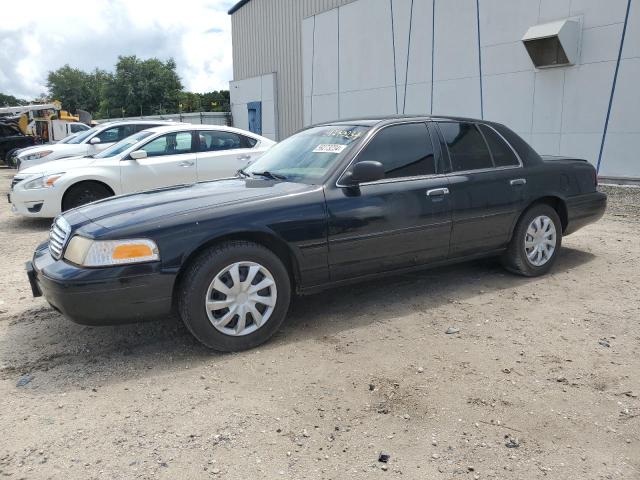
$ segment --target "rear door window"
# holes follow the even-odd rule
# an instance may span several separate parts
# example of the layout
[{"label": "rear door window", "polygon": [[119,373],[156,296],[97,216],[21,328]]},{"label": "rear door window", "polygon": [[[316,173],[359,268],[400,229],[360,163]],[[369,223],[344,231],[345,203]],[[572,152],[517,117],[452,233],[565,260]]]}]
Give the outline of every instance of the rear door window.
[{"label": "rear door window", "polygon": [[473,123],[457,122],[438,122],[439,127],[447,146],[452,167],[453,172],[478,170],[483,169],[493,168],[493,164],[491,156],[486,143],[477,127]]},{"label": "rear door window", "polygon": [[193,151],[192,144],[192,135],[190,131],[185,131],[181,132],[176,132],[163,135],[152,140],[140,149],[146,151],[148,157],[189,153]]},{"label": "rear door window", "polygon": [[483,134],[492,154],[494,163],[496,167],[514,166],[518,166],[519,162],[514,152],[510,147],[493,129],[484,125],[478,125]]},{"label": "rear door window", "polygon": [[358,161],[378,161],[385,167],[385,178],[397,178],[430,175],[436,173],[434,150],[427,127],[425,123],[409,123],[386,127],[379,132],[375,136],[358,156]]},{"label": "rear door window", "polygon": [[101,143],[113,143],[118,141],[122,139],[122,126],[115,127],[109,128],[97,134],[96,137],[99,138]]},{"label": "rear door window", "polygon": [[246,148],[252,148],[257,142],[257,140],[232,132],[212,130],[210,131],[198,131],[200,148],[200,152],[219,151]]}]

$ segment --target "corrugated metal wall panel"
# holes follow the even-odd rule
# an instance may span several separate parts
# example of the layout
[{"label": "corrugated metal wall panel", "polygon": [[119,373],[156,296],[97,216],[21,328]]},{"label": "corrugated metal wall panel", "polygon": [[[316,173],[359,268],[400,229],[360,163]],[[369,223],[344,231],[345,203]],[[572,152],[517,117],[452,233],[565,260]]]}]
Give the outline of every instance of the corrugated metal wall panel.
[{"label": "corrugated metal wall panel", "polygon": [[277,74],[277,93],[280,139],[285,138],[295,132],[303,123],[302,45],[302,19],[350,3],[355,0],[252,0],[232,15],[233,69],[235,81],[274,72]]}]

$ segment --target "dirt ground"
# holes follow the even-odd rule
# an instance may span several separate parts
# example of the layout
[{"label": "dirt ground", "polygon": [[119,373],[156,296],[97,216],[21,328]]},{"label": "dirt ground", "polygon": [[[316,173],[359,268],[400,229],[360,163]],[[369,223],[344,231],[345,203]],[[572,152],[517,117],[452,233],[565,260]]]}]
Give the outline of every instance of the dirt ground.
[{"label": "dirt ground", "polygon": [[[0,475],[11,478],[215,478],[238,479],[278,478],[535,479],[640,479],[640,188],[603,188],[611,195],[609,212],[600,222],[566,238],[560,257],[551,275],[530,280],[505,273],[493,260],[392,277],[296,300],[284,329],[262,348],[238,354],[212,354],[197,344],[176,319],[128,326],[92,328],[73,324],[47,306],[45,300],[32,298],[23,267],[37,243],[46,239],[49,222],[21,219],[11,214],[8,203],[0,204],[0,253],[3,283],[0,305]],[[0,193],[6,194],[13,171],[0,170]],[[459,328],[459,334],[445,334],[449,326]],[[388,463],[379,462],[380,452],[389,455]]]}]

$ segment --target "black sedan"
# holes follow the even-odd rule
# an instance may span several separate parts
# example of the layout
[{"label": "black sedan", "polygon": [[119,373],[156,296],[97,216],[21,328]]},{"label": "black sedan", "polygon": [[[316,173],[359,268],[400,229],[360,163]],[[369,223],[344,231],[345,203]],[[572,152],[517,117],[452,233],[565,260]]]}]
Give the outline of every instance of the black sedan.
[{"label": "black sedan", "polygon": [[43,294],[52,306],[73,320],[85,324],[109,324],[167,315],[175,307],[192,334],[207,346],[220,351],[237,351],[257,346],[273,335],[284,321],[292,293],[304,294],[349,282],[402,271],[487,256],[500,256],[505,267],[515,273],[533,277],[548,272],[556,260],[563,237],[602,217],[606,206],[606,195],[598,192],[596,171],[586,160],[541,157],[522,139],[504,125],[480,120],[444,117],[397,117],[343,121],[310,127],[281,142],[235,178],[121,196],[68,211],[54,220],[49,241],[39,246],[27,268],[34,295]]}]

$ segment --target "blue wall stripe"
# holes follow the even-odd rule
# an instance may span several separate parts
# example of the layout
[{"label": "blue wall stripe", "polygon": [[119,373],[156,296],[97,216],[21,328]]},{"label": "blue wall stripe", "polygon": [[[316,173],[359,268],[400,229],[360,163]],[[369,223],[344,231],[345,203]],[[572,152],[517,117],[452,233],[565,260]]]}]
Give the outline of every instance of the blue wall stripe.
[{"label": "blue wall stripe", "polygon": [[395,43],[394,19],[393,6],[393,0],[389,0],[390,2],[391,19],[392,39],[393,53],[394,75],[395,102],[396,115],[398,113],[398,101],[397,78],[396,58]]},{"label": "blue wall stripe", "polygon": [[478,53],[479,75],[480,97],[480,109],[481,119],[484,119],[483,102],[483,88],[482,69],[481,52],[480,29],[479,6],[479,0],[476,0],[477,14],[477,33]]},{"label": "blue wall stripe", "polygon": [[410,15],[409,32],[407,47],[406,67],[405,72],[405,80],[404,91],[403,108],[402,113],[405,114],[408,79],[409,62],[411,42],[412,24],[413,12],[414,0],[411,0]]},{"label": "blue wall stripe", "polygon": [[434,60],[435,44],[434,46],[435,38],[435,4],[436,0],[432,0],[432,38],[431,61],[431,83],[430,106],[430,113],[433,114],[434,82]]},{"label": "blue wall stripe", "polygon": [[631,4],[631,0],[628,0],[625,16],[618,54],[612,85],[610,96],[603,132],[596,168],[597,172],[599,173],[602,160],[602,156],[606,138],[612,105],[614,97],[617,80],[623,49],[626,32]]}]

